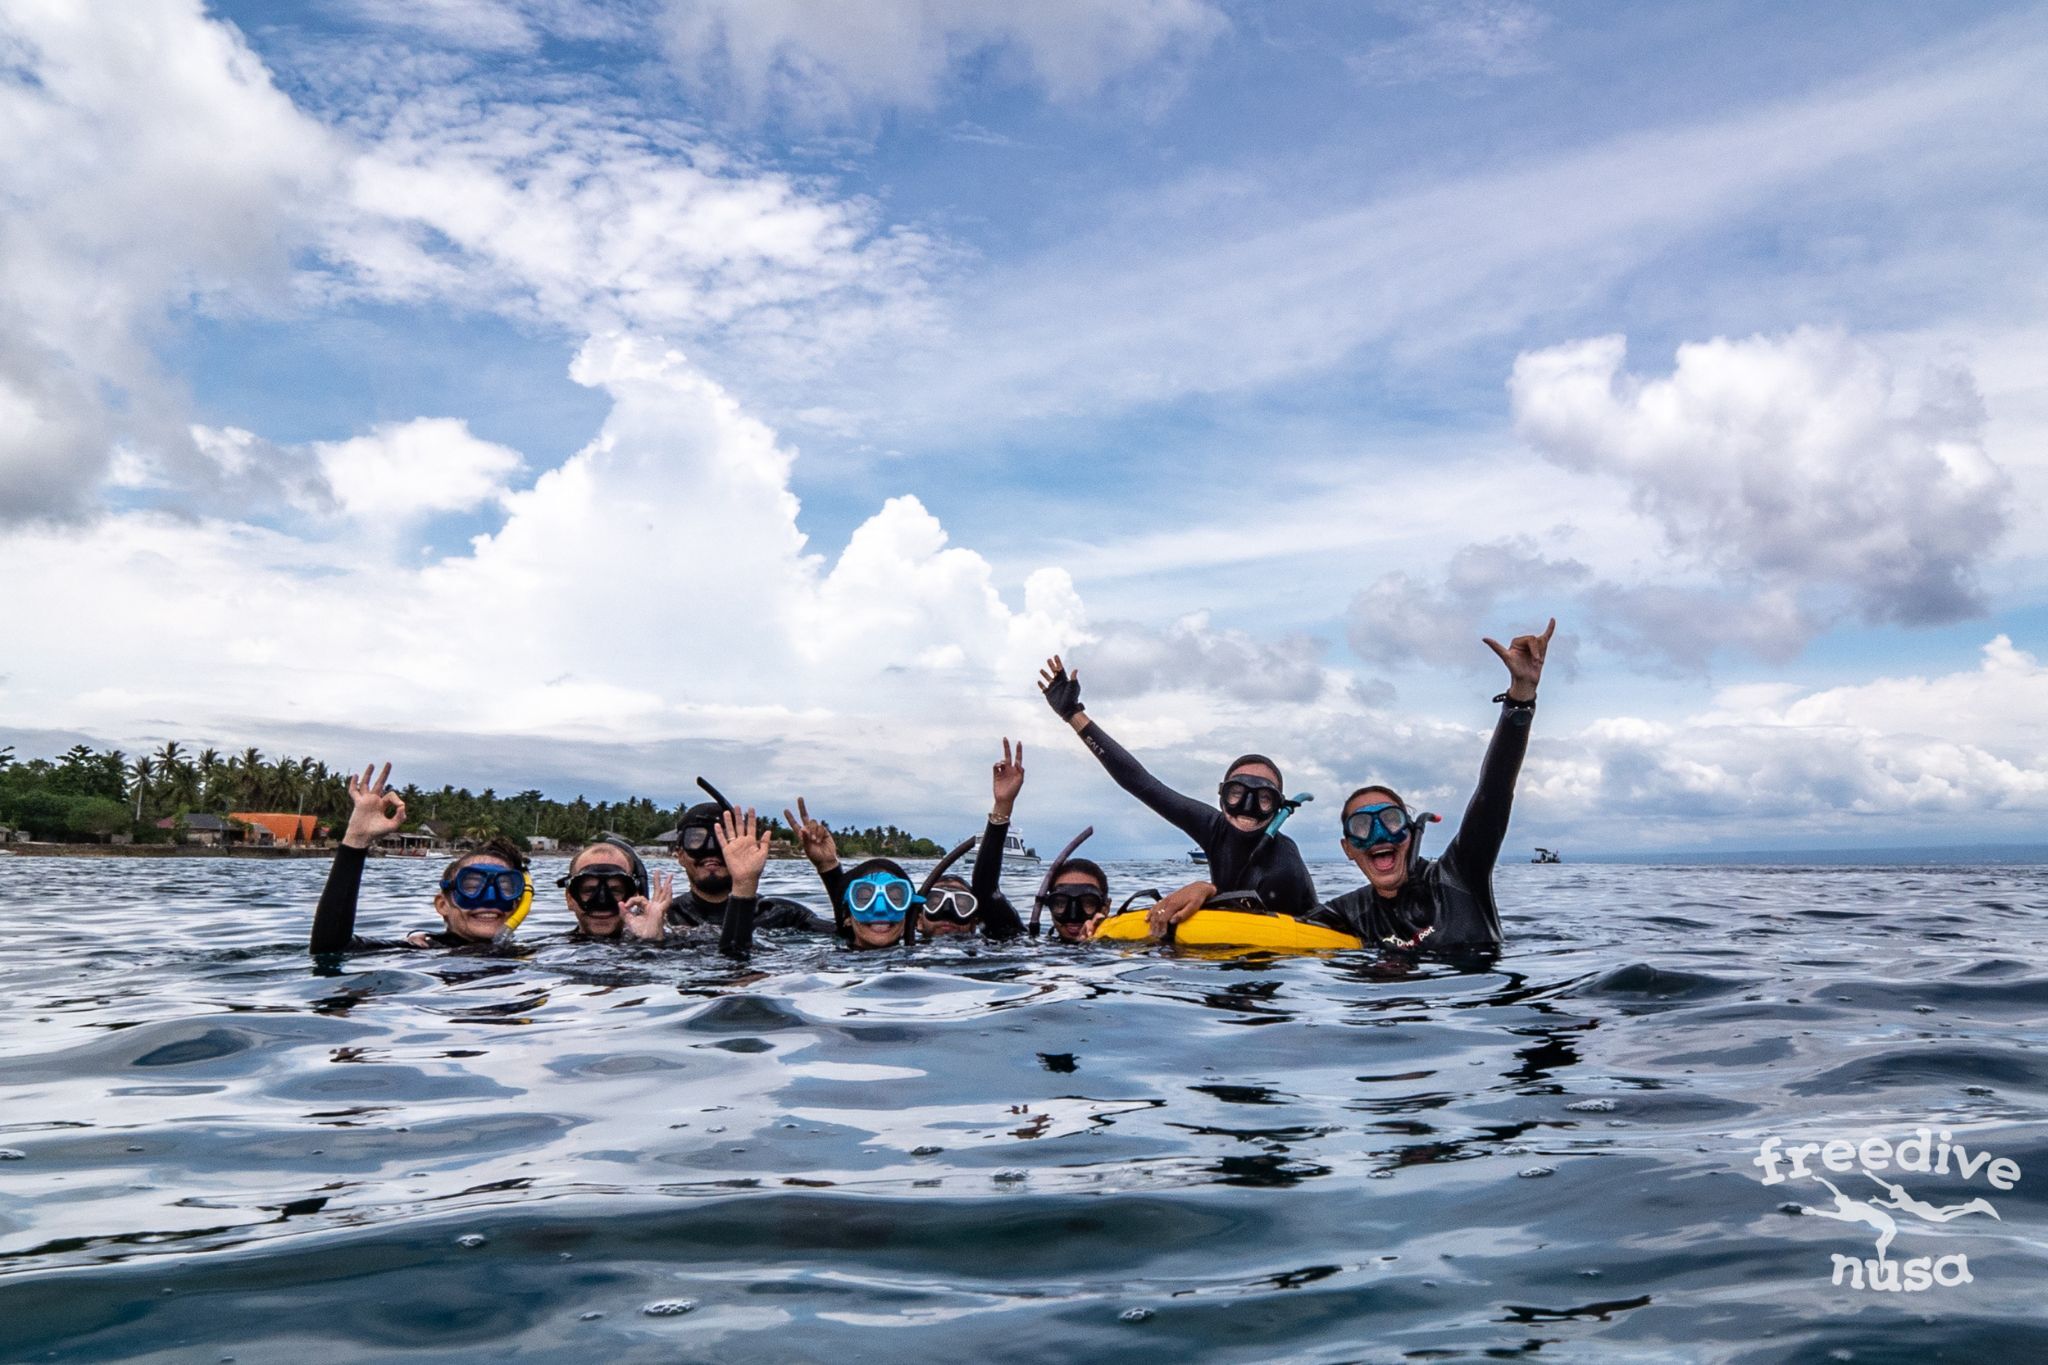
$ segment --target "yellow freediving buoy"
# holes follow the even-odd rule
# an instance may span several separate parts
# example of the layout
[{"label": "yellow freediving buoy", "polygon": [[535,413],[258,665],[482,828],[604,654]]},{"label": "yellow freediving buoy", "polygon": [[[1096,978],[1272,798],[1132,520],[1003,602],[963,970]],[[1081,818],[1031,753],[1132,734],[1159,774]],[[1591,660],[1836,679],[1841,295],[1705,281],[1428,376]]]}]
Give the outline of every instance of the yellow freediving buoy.
[{"label": "yellow freediving buoy", "polygon": [[[1364,942],[1353,935],[1286,916],[1220,909],[1203,909],[1176,925],[1173,942],[1184,947],[1247,948],[1287,951],[1326,951],[1361,948]],[[1142,942],[1153,938],[1145,912],[1132,910],[1105,919],[1093,936],[1095,941]]]}]

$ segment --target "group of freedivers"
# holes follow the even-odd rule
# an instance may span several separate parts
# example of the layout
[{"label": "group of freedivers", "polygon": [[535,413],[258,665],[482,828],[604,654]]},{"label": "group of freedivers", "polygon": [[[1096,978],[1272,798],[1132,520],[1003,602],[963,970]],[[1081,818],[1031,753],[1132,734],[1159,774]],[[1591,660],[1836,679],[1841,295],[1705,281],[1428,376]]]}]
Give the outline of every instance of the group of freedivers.
[{"label": "group of freedivers", "polygon": [[[1295,842],[1279,829],[1302,802],[1287,796],[1279,766],[1264,755],[1246,754],[1226,767],[1214,805],[1178,792],[1158,780],[1087,714],[1078,676],[1055,655],[1039,675],[1039,691],[1119,785],[1194,841],[1207,857],[1208,876],[1158,898],[1142,911],[1142,936],[1161,940],[1206,907],[1230,906],[1350,935],[1363,945],[1401,952],[1464,955],[1497,951],[1502,941],[1491,876],[1505,837],[1546,653],[1556,622],[1539,634],[1485,642],[1507,667],[1510,679],[1474,791],[1455,835],[1435,859],[1420,856],[1421,831],[1439,817],[1412,809],[1388,785],[1371,784],[1354,789],[1343,805],[1341,848],[1367,884],[1323,903]],[[1025,779],[1022,746],[1006,739],[992,779],[993,802],[968,880],[949,873],[965,842],[920,882],[887,857],[842,866],[832,833],[801,800],[783,817],[823,884],[830,920],[794,899],[757,894],[771,844],[768,824],[719,796],[681,811],[674,851],[688,885],[678,892],[671,873],[652,873],[630,843],[609,835],[579,849],[559,881],[579,939],[681,944],[714,942],[727,956],[745,956],[758,929],[834,934],[850,949],[889,948],[937,936],[979,933],[992,941],[1027,934],[1027,924],[999,887],[1008,823]],[[433,904],[445,927],[390,941],[355,935],[356,903],[368,850],[407,821],[404,802],[388,787],[389,763],[348,780],[353,809],[315,915],[309,947],[316,954],[395,948],[452,948],[498,942],[516,928],[535,898],[524,851],[495,837],[448,864]],[[1133,916],[1115,913],[1108,873],[1069,846],[1052,862],[1032,906],[1030,933],[1045,915],[1056,939],[1078,944]]]}]

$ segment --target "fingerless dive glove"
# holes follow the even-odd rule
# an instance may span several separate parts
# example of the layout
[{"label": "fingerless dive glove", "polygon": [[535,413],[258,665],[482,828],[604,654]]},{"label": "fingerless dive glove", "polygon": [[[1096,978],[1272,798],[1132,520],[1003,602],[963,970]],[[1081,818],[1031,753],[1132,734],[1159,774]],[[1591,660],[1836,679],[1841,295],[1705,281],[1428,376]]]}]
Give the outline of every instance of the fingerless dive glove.
[{"label": "fingerless dive glove", "polygon": [[1073,675],[1061,669],[1044,688],[1044,696],[1049,706],[1064,720],[1068,721],[1085,710],[1080,698],[1078,682]]}]

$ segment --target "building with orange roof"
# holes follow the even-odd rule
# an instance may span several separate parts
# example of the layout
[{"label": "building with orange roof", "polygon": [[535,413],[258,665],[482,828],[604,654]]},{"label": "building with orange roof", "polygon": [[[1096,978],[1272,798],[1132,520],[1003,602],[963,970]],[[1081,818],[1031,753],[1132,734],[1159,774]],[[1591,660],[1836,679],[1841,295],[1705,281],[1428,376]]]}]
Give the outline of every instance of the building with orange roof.
[{"label": "building with orange roof", "polygon": [[289,844],[309,842],[314,838],[318,821],[316,816],[284,813],[230,812],[230,818],[249,827],[252,842]]}]

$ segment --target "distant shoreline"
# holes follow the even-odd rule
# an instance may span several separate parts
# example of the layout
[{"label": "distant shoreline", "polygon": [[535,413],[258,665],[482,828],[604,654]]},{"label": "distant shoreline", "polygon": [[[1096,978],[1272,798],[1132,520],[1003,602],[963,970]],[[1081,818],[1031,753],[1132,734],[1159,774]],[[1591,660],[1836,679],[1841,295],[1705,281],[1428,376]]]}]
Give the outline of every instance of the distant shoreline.
[{"label": "distant shoreline", "polygon": [[[31,857],[107,858],[181,858],[282,860],[331,859],[338,844],[324,847],[241,847],[229,848],[186,845],[121,845],[65,844],[32,842],[0,844],[0,853]],[[408,854],[386,851],[373,856],[423,862],[443,861],[458,855],[453,850],[436,850],[428,853]],[[802,861],[801,853],[770,851],[770,861]],[[553,850],[536,856],[570,856],[574,849]]]}]

